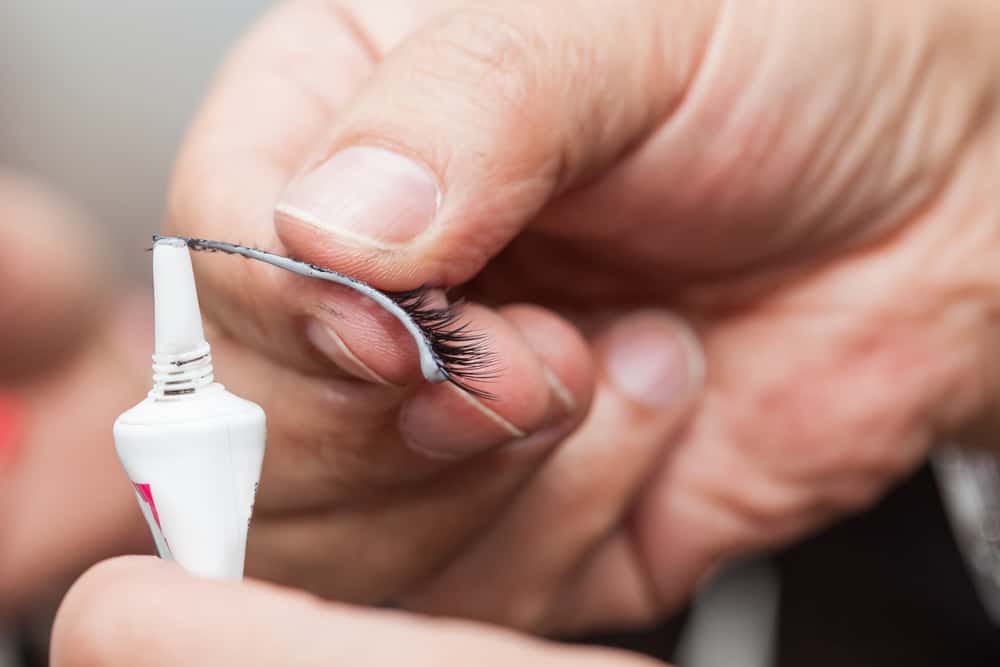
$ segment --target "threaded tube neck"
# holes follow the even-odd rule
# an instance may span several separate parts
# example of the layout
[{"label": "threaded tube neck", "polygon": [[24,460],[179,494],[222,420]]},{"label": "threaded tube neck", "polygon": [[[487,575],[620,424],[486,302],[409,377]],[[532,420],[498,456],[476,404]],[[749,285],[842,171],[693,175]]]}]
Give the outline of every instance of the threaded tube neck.
[{"label": "threaded tube neck", "polygon": [[148,396],[155,400],[175,400],[195,393],[200,389],[210,386],[214,383],[214,372],[210,346],[206,343],[188,352],[177,354],[153,354],[153,386]]}]

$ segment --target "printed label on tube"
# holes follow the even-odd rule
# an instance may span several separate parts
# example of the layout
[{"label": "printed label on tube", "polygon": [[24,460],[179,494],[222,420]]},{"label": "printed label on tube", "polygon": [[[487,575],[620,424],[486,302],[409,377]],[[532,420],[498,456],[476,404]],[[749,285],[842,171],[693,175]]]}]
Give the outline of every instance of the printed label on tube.
[{"label": "printed label on tube", "polygon": [[172,560],[170,549],[164,534],[150,484],[142,483],[133,483],[141,510],[146,521],[150,528],[159,556],[164,559]]}]

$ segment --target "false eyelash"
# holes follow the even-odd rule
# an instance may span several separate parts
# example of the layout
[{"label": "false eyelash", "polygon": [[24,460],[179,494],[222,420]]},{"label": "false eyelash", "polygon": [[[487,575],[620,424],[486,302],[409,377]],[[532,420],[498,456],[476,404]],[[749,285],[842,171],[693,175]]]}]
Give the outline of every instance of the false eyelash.
[{"label": "false eyelash", "polygon": [[460,323],[462,300],[440,308],[430,304],[430,289],[425,287],[401,292],[382,292],[362,281],[330,269],[248,246],[197,238],[154,235],[153,242],[169,239],[180,239],[193,251],[233,254],[270,264],[303,276],[332,282],[352,289],[369,298],[398,320],[412,337],[417,347],[422,375],[429,383],[449,382],[470,394],[484,400],[494,400],[496,395],[469,383],[496,380],[496,358],[487,345],[488,340],[485,334],[471,330],[468,323]]}]

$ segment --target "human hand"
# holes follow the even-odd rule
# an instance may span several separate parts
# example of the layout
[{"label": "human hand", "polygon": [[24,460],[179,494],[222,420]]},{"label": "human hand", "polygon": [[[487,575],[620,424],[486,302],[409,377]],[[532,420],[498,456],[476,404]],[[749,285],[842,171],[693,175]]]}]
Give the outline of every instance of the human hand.
[{"label": "human hand", "polygon": [[[870,501],[922,459],[937,437],[974,427],[990,417],[997,375],[995,334],[998,196],[989,176],[998,168],[996,8],[986,2],[896,3],[771,2],[563,3],[445,4],[300,2],[282,6],[260,24],[232,57],[190,136],[176,171],[169,231],[259,245],[341,270],[388,290],[460,285],[485,304],[529,302],[543,306],[471,307],[468,319],[489,337],[505,366],[490,404],[465,400],[445,385],[396,389],[419,377],[407,339],[367,304],[333,289],[222,257],[197,258],[205,307],[239,362],[219,374],[269,411],[271,442],[249,554],[249,572],[349,600],[383,601],[550,631],[647,620],[677,605],[716,563],[746,551],[781,544]],[[710,368],[688,428],[678,429],[702,381],[702,355]],[[663,309],[683,314],[697,332],[698,344]],[[590,418],[577,428],[594,390]]]},{"label": "human hand", "polygon": [[70,223],[79,213],[52,194],[7,172],[0,174],[0,352],[0,494],[0,622],[35,605],[50,605],[79,573],[95,561],[114,554],[143,548],[141,527],[128,482],[115,459],[110,430],[111,421],[148,383],[148,348],[151,335],[145,304],[114,297],[97,266],[98,253],[83,225]]},{"label": "human hand", "polygon": [[308,595],[257,582],[217,582],[185,576],[175,565],[143,557],[128,557],[102,563],[86,574],[72,589],[58,615],[53,632],[51,660],[53,667],[215,665],[290,665],[299,666],[343,664],[385,667],[400,665],[461,665],[545,667],[650,667],[663,664],[623,652],[603,649],[561,646],[466,622],[425,620],[399,612],[360,609],[322,602]]}]

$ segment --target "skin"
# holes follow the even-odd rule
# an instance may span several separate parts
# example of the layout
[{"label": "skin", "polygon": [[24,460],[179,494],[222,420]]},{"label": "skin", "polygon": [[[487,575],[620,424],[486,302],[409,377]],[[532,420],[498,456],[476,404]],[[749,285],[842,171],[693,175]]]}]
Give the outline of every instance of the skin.
[{"label": "skin", "polygon": [[[175,176],[168,232],[253,243],[348,272],[382,289],[461,285],[479,303],[467,312],[509,365],[489,390],[501,397],[488,408],[527,437],[519,437],[445,387],[421,386],[400,331],[345,294],[216,257],[199,258],[197,268],[216,339],[233,364],[219,371],[232,388],[263,404],[271,419],[270,446],[248,560],[248,572],[330,597],[475,618],[548,634],[648,622],[675,608],[716,565],[739,554],[786,543],[876,499],[946,437],[976,444],[994,427],[997,368],[998,161],[998,17],[994,2],[887,3],[771,2],[633,2],[627,12],[601,2],[458,4],[292,2],[267,15],[234,52],[187,139]],[[374,244],[273,208],[290,183],[347,146],[379,145],[416,159],[436,175],[442,195],[433,227],[409,244]],[[129,664],[136,656],[101,645],[87,619],[94,608],[110,619],[125,618],[130,590],[160,590],[162,570],[145,563],[115,589],[105,570],[86,576],[63,610],[54,645],[62,665],[96,652],[104,664]],[[671,346],[688,351],[684,389],[663,400],[628,392],[614,371],[624,350],[661,351]],[[334,327],[344,347],[324,356],[304,333],[316,317]],[[188,655],[183,631],[166,636],[150,623],[135,631],[178,657]],[[155,613],[170,614],[220,593],[215,583],[191,582],[184,599]],[[251,661],[266,640],[255,633],[226,658]],[[315,606],[288,613],[305,627],[333,611]],[[379,637],[428,631],[423,621],[404,621]]]},{"label": "skin", "polygon": [[[242,584],[196,581],[171,564],[135,557],[112,560],[97,567],[66,601],[62,615],[80,615],[81,624],[58,623],[51,658],[51,665],[117,665],[141,657],[141,664],[147,667],[226,664],[233,658],[232,645],[254,639],[255,649],[239,656],[246,667],[287,664],[305,667],[344,663],[362,666],[409,664],[417,667],[471,662],[488,667],[508,665],[544,665],[554,667],[651,667],[662,664],[618,651],[565,647],[469,622],[418,620],[399,612],[362,610],[337,604],[325,604],[308,595],[257,582]],[[201,602],[194,611],[186,603],[196,596]],[[147,629],[152,624],[161,631],[154,638]]]}]

